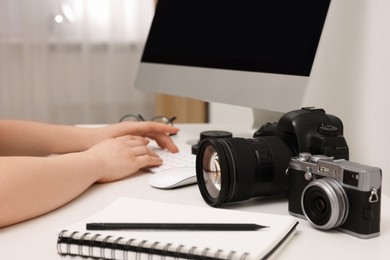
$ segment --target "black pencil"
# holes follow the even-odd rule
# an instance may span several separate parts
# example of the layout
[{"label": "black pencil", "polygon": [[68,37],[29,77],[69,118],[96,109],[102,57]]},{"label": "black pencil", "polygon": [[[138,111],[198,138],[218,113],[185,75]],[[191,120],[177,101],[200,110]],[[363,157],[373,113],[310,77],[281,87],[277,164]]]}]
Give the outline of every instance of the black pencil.
[{"label": "black pencil", "polygon": [[151,230],[192,230],[215,231],[253,231],[258,230],[263,228],[267,228],[267,226],[249,223],[86,223],[86,230],[132,230],[136,229]]}]

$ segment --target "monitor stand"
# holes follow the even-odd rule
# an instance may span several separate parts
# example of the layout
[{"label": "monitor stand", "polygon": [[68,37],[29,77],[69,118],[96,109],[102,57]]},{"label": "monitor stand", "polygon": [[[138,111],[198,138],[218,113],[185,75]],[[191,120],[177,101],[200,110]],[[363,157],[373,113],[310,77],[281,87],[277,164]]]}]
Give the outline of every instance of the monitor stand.
[{"label": "monitor stand", "polygon": [[268,122],[272,123],[277,122],[279,121],[280,117],[284,114],[286,113],[282,112],[270,111],[268,110],[252,108],[253,114],[253,122],[252,126],[253,130],[257,130],[258,129],[263,125]]}]

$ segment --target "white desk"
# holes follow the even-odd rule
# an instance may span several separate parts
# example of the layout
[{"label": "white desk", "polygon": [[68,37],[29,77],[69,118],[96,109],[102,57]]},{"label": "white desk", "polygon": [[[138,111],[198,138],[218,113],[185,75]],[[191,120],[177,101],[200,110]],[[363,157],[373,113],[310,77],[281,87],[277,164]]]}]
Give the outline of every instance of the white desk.
[{"label": "white desk", "polygon": [[[160,190],[150,187],[147,182],[149,175],[141,173],[124,180],[112,183],[95,185],[78,198],[64,206],[50,213],[32,220],[5,228],[0,229],[0,259],[38,259],[42,260],[65,259],[79,259],[68,257],[64,258],[59,256],[56,251],[56,240],[58,232],[65,226],[96,212],[106,206],[118,196],[123,196],[192,205],[208,206],[203,200],[196,185],[186,187],[173,190]],[[276,259],[388,259],[390,252],[390,198],[383,194],[382,198],[381,227],[381,235],[376,238],[366,240],[360,239],[335,231],[326,232],[314,229],[306,220],[300,220],[297,234],[281,252]],[[229,205],[225,207],[240,210],[288,215],[287,204],[287,199],[252,199],[252,200]],[[181,149],[190,152],[190,147],[186,140],[196,140],[202,130],[227,130],[235,133],[245,133],[246,126],[235,127],[231,126],[191,125],[178,125],[183,130],[174,138]]]}]

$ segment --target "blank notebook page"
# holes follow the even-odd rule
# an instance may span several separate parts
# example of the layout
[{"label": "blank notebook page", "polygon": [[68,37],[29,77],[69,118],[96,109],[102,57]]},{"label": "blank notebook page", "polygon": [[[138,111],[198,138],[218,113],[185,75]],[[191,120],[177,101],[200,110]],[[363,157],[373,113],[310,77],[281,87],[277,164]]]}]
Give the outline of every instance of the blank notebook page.
[{"label": "blank notebook page", "polygon": [[[100,212],[65,228],[59,235],[57,247],[58,253],[62,255],[79,255],[111,259],[150,259],[148,254],[166,254],[168,256],[184,258],[213,259],[262,259],[275,254],[293,235],[298,222],[291,216],[276,215],[205,207],[191,206],[179,204],[174,204],[120,197]],[[179,223],[253,223],[270,227],[254,231],[218,231],[138,230],[92,231],[86,230],[86,223],[94,222],[124,222]],[[160,256],[155,255],[152,259],[160,259]]]}]

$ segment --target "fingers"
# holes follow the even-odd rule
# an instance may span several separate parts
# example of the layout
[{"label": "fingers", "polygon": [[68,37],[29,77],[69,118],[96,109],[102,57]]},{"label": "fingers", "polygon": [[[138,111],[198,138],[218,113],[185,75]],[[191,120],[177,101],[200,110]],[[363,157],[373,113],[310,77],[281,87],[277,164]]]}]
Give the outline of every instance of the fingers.
[{"label": "fingers", "polygon": [[138,169],[147,167],[158,166],[162,164],[163,162],[161,158],[153,151],[147,147],[145,146],[134,146],[132,147],[131,148],[131,152],[132,156],[134,156],[136,163]]},{"label": "fingers", "polygon": [[124,136],[116,138],[116,139],[123,142],[128,148],[131,156],[136,158],[138,164],[139,162],[143,167],[148,166],[152,166],[161,165],[162,161],[162,160],[154,151],[150,149],[146,146],[149,142],[149,140],[145,138],[133,138],[133,136]]},{"label": "fingers", "polygon": [[142,136],[148,137],[151,135],[158,134],[173,135],[178,133],[179,129],[173,126],[162,123],[153,122],[147,121],[144,122],[123,122],[124,131],[126,131],[128,135],[129,134],[137,135]]},{"label": "fingers", "polygon": [[162,148],[166,148],[169,152],[178,152],[179,150],[177,146],[174,143],[170,136],[172,134],[176,134],[179,130],[178,128],[168,125],[160,123],[152,122],[138,122],[132,124],[131,130],[132,134],[138,135],[138,137],[142,136],[147,137],[156,141],[158,145]]},{"label": "fingers", "polygon": [[132,155],[136,156],[140,156],[147,155],[158,158],[160,157],[152,150],[145,146],[141,145],[137,145],[133,143],[130,148],[131,150]]},{"label": "fingers", "polygon": [[130,144],[132,143],[136,144],[137,142],[133,142],[134,141],[138,141],[138,144],[139,143],[143,143],[141,144],[146,145],[150,142],[149,139],[146,138],[141,136],[125,135],[126,136],[122,136],[115,138],[120,141],[127,142]]},{"label": "fingers", "polygon": [[154,139],[161,148],[165,148],[169,151],[175,153],[179,151],[179,149],[178,148],[170,137],[166,135],[158,135],[150,138]]},{"label": "fingers", "polygon": [[163,161],[162,160],[160,157],[151,156],[147,154],[143,155],[141,155],[136,157],[137,164],[139,165],[139,169],[140,169],[148,167],[152,167],[161,165]]}]

